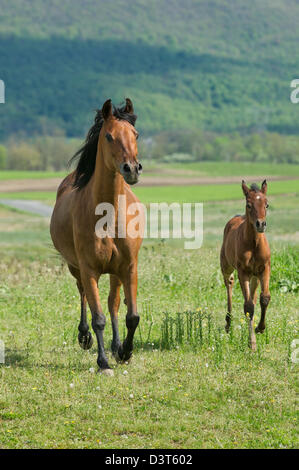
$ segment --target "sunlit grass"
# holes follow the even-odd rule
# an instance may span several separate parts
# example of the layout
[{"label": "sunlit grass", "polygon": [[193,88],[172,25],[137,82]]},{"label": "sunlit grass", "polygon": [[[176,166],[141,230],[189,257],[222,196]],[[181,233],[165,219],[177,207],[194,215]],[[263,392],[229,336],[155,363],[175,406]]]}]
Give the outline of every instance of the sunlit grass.
[{"label": "sunlit grass", "polygon": [[[115,374],[113,379],[96,374],[96,346],[87,352],[80,349],[77,343],[77,331],[80,310],[78,294],[74,280],[51,245],[46,220],[0,208],[0,338],[6,342],[6,363],[0,367],[0,446],[14,448],[26,447],[117,448],[243,448],[293,448],[298,447],[296,400],[298,365],[291,362],[292,342],[298,335],[298,292],[291,287],[298,281],[298,245],[272,241],[271,303],[268,310],[266,333],[257,337],[258,349],[255,355],[247,348],[247,326],[242,310],[243,298],[237,281],[234,289],[232,330],[228,335],[224,332],[226,295],[219,267],[219,253],[223,223],[237,209],[235,201],[227,203],[207,204],[204,243],[200,250],[187,251],[171,242],[145,242],[140,253],[138,303],[141,321],[135,337],[135,352],[131,364],[118,365],[110,358]],[[279,230],[280,219],[285,211],[284,230],[297,231],[297,207],[292,197],[275,196],[273,200],[273,218],[269,222],[269,237]],[[111,329],[107,304],[109,277],[104,275],[99,285],[103,308],[107,318],[105,337],[106,349],[110,347]],[[120,304],[120,337],[125,335],[125,304]]]}]

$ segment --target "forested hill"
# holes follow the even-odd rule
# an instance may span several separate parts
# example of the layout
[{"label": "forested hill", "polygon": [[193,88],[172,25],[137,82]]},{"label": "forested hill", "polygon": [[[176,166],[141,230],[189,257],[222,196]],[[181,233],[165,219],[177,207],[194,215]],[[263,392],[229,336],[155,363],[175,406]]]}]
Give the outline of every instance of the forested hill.
[{"label": "forested hill", "polygon": [[51,133],[54,128],[63,128],[69,136],[82,136],[91,123],[94,110],[110,97],[117,103],[127,96],[132,99],[139,115],[138,128],[146,135],[165,129],[190,128],[212,129],[219,132],[264,129],[285,133],[297,133],[299,122],[299,107],[290,103],[290,81],[299,77],[298,19],[299,15],[299,2],[294,0],[160,0],[0,0],[0,78],[6,83],[6,103],[0,105],[0,135],[2,139],[13,133]]}]

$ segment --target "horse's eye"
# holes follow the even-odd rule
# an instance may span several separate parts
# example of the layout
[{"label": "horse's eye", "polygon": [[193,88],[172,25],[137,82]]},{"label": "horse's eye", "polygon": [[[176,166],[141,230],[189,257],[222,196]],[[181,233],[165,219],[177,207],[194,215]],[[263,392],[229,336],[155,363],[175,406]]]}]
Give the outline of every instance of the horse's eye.
[{"label": "horse's eye", "polygon": [[108,142],[112,142],[113,140],[113,138],[111,134],[110,133],[106,133],[106,135],[105,136]]},{"label": "horse's eye", "polygon": [[252,207],[250,203],[247,203],[246,206],[248,209],[252,209],[250,208]]},{"label": "horse's eye", "polygon": [[269,205],[267,202],[266,207],[267,210],[269,206]]}]

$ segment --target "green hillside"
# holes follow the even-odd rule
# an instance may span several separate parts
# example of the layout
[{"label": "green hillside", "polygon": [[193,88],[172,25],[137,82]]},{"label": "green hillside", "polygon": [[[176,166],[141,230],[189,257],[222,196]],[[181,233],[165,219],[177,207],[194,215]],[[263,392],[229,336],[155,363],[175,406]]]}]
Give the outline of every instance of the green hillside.
[{"label": "green hillside", "polygon": [[133,100],[139,117],[138,127],[145,135],[167,129],[188,128],[208,129],[220,132],[262,130],[296,134],[299,122],[299,107],[290,103],[290,81],[298,76],[298,31],[299,3],[295,0],[190,0],[114,0],[110,2],[99,0],[0,0],[0,78],[6,83],[6,104],[0,106],[0,138],[20,132],[31,135],[35,133],[51,133],[55,126],[64,129],[69,136],[81,136],[91,124],[94,109],[110,96],[116,103],[128,95]]}]

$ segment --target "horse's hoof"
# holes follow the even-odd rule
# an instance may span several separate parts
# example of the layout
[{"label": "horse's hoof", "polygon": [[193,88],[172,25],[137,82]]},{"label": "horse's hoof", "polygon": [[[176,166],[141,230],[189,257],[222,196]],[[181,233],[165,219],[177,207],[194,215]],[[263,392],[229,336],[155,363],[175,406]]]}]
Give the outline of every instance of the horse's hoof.
[{"label": "horse's hoof", "polygon": [[114,371],[112,369],[108,368],[109,369],[99,369],[99,373],[103,375],[110,376],[114,376]]},{"label": "horse's hoof", "polygon": [[260,329],[258,325],[255,329],[255,333],[258,333],[256,334],[260,333],[260,334],[264,333],[265,328],[261,329],[261,327]]},{"label": "horse's hoof", "polygon": [[121,343],[116,344],[116,346],[112,341],[111,346],[111,350],[112,356],[116,358],[117,354],[118,356],[118,351],[121,346]]},{"label": "horse's hoof", "polygon": [[229,333],[230,327],[231,326],[226,325],[225,328],[226,333]]},{"label": "horse's hoof", "polygon": [[113,355],[117,363],[122,363],[123,361],[122,356],[120,355],[118,350],[114,352],[113,351]]},{"label": "horse's hoof", "polygon": [[80,347],[84,350],[88,350],[92,347],[93,343],[93,340],[91,332],[87,331],[89,332],[85,335],[82,335],[80,332],[78,336],[78,340]]},{"label": "horse's hoof", "polygon": [[121,363],[130,362],[132,356],[132,352],[126,352],[123,348],[123,346],[120,346],[118,350],[114,355],[115,358],[118,363]]}]

